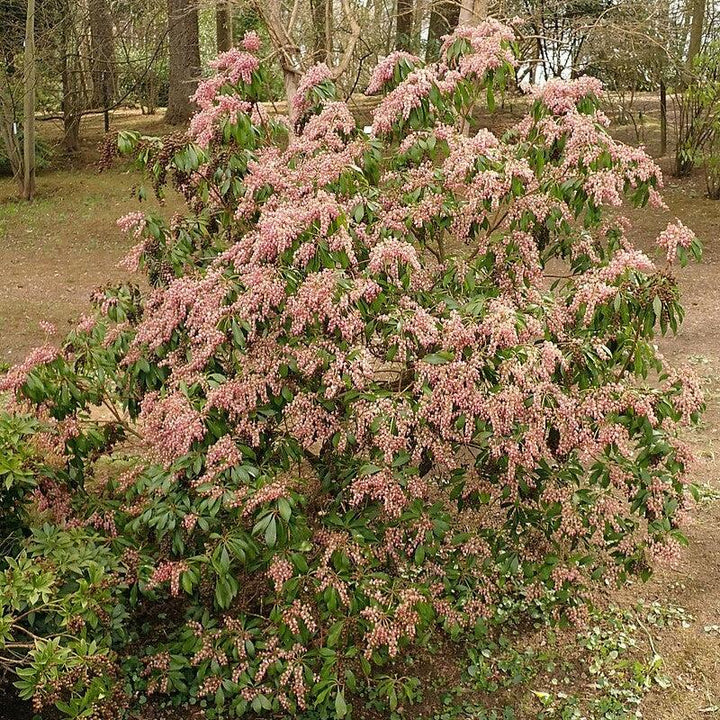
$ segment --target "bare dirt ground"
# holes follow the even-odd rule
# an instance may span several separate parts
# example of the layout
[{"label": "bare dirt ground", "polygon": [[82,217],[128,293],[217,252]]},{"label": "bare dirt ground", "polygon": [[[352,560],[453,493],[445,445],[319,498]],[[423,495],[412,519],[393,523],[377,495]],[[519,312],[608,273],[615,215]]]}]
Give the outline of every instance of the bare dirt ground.
[{"label": "bare dirt ground", "polygon": [[[102,121],[98,115],[83,120],[81,135],[83,139],[79,154],[69,162],[62,160],[62,169],[51,168],[39,174],[37,198],[31,203],[17,202],[16,185],[8,178],[0,178],[0,266],[3,276],[0,286],[0,362],[16,362],[43,337],[37,323],[42,319],[53,322],[61,332],[87,308],[89,295],[98,286],[120,279],[124,274],[117,266],[133,242],[121,234],[116,225],[117,218],[138,208],[138,201],[132,195],[131,189],[138,181],[137,172],[121,166],[99,173],[95,165],[98,157],[97,147],[103,136]],[[113,116],[112,129],[133,128],[149,134],[157,134],[169,131],[158,116],[145,116],[126,110]],[[44,125],[41,130],[51,143],[59,140],[58,128]],[[159,209],[158,203],[153,200],[146,203],[147,208]]]},{"label": "bare dirt ground", "polygon": [[[64,330],[88,307],[88,296],[94,288],[123,276],[117,265],[131,243],[115,227],[116,218],[138,207],[129,189],[138,180],[134,171],[119,167],[100,174],[88,163],[102,134],[100,118],[92,118],[82,124],[85,143],[74,169],[50,169],[38,177],[38,199],[32,204],[17,202],[12,181],[0,178],[0,363],[20,360],[29,348],[45,339],[38,322],[45,318]],[[610,599],[627,606],[641,598],[679,605],[695,618],[689,627],[660,631],[653,627],[649,642],[663,657],[666,675],[673,681],[670,689],[653,688],[642,705],[643,716],[651,720],[689,720],[693,718],[720,718],[720,502],[707,501],[697,507],[689,534],[690,543],[678,568],[661,571],[648,584],[637,584]],[[674,363],[689,363],[705,380],[708,407],[702,428],[689,438],[699,457],[694,479],[708,487],[707,494],[720,496],[720,243],[720,203],[706,200],[702,174],[680,181],[670,177],[671,158],[662,159],[667,178],[666,199],[672,213],[696,231],[706,247],[703,263],[678,271],[687,318],[678,337],[660,341],[664,353]],[[649,251],[654,237],[667,224],[668,216],[647,210],[635,215],[638,244]],[[113,117],[113,127],[133,127],[155,133],[165,130],[160,120],[126,112]],[[617,132],[626,140],[634,140],[631,126]],[[643,129],[644,134],[652,136],[653,126]],[[651,136],[651,150],[657,141]]]},{"label": "bare dirt ground", "polygon": [[[642,708],[646,718],[661,720],[687,720],[691,718],[720,717],[720,502],[706,502],[698,506],[689,534],[689,544],[678,567],[660,572],[647,584],[634,587],[631,595],[683,606],[696,619],[689,628],[665,632],[656,639],[656,645],[664,660],[666,673],[673,681],[672,687],[663,692],[650,692]],[[720,491],[720,203],[706,199],[704,181],[700,174],[679,182],[670,176],[666,167],[666,200],[672,213],[695,230],[704,243],[704,262],[679,271],[680,286],[687,317],[678,336],[659,343],[667,358],[674,363],[689,363],[705,382],[707,409],[701,430],[689,438],[699,459],[695,472],[695,481],[707,485],[712,495]],[[637,213],[636,226],[641,234],[641,244],[646,246],[667,220],[651,213]]]}]

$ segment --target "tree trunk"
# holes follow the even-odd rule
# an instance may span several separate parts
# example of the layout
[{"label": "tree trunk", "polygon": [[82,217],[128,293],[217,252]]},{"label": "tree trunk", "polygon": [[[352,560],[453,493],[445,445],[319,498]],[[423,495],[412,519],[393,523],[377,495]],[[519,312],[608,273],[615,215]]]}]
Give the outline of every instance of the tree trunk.
[{"label": "tree trunk", "polygon": [[218,0],[216,7],[216,29],[217,49],[218,53],[226,52],[233,46],[232,27],[232,13],[229,0]]},{"label": "tree trunk", "polygon": [[[300,44],[294,41],[292,17],[287,25],[282,0],[252,0],[253,5],[266,24],[272,42],[285,79],[285,91],[288,103],[288,109],[292,114],[292,102],[298,88],[298,82],[303,66]],[[332,73],[335,78],[340,77],[348,68],[362,31],[361,27],[351,9],[349,0],[342,0],[344,22],[349,26],[349,37],[345,42],[341,57],[333,64]],[[327,30],[331,32],[332,28],[328,22]]]},{"label": "tree trunk", "polygon": [[328,58],[328,44],[327,11],[328,0],[310,0],[313,25],[313,61],[316,63],[327,62]]},{"label": "tree trunk", "polygon": [[23,168],[23,197],[27,200],[32,200],[35,192],[35,125],[36,67],[35,44],[35,0],[28,0],[26,23],[24,62],[24,127]]},{"label": "tree trunk", "polygon": [[302,65],[299,53],[299,49],[294,42],[284,22],[283,11],[281,0],[253,0],[253,4],[267,26],[271,39],[278,56],[278,61],[283,72],[285,91],[288,107],[288,112],[291,112],[292,102],[297,90]]},{"label": "tree trunk", "polygon": [[88,7],[91,41],[91,68],[92,86],[91,107],[96,108],[109,108],[114,100],[116,83],[115,76],[114,43],[112,21],[108,6],[107,0],[89,0]]},{"label": "tree trunk", "polygon": [[200,75],[200,63],[198,17],[198,11],[195,0],[168,0],[169,79],[168,105],[165,120],[168,124],[177,125],[187,123],[196,108],[189,98],[196,89]]},{"label": "tree trunk", "polygon": [[68,2],[64,6],[65,15],[61,28],[61,46],[62,50],[61,67],[62,98],[61,103],[64,130],[63,145],[66,152],[72,154],[78,150],[82,100],[80,89],[79,76],[81,72],[77,49],[75,42],[72,12]]},{"label": "tree trunk", "polygon": [[486,18],[488,10],[488,0],[461,0],[461,4],[458,24],[462,26],[467,25],[476,25]]},{"label": "tree trunk", "polygon": [[460,6],[457,0],[437,0],[432,6],[429,23],[429,30],[426,60],[431,61],[436,60],[439,56],[439,49],[441,45],[443,36],[452,32],[458,23]]},{"label": "tree trunk", "polygon": [[63,126],[64,130],[63,145],[66,152],[73,153],[77,151],[79,147],[80,115],[79,102],[79,93],[77,87],[77,81],[75,77],[77,70],[73,68],[66,54],[63,60],[62,82],[63,90],[63,96],[61,105],[63,116]]},{"label": "tree trunk", "polygon": [[396,50],[407,50],[411,49],[414,16],[414,11],[413,0],[397,0],[396,30],[395,39],[395,46]]},{"label": "tree trunk", "polygon": [[335,29],[334,22],[334,14],[333,9],[334,0],[325,0],[324,4],[325,8],[325,22],[326,46],[325,44],[327,62],[330,63],[333,57],[334,41],[334,33]]},{"label": "tree trunk", "polygon": [[690,0],[692,3],[692,14],[690,36],[687,59],[687,68],[691,69],[694,59],[699,53],[701,49],[706,7],[706,0]]},{"label": "tree trunk", "polygon": [[660,156],[663,157],[667,154],[667,93],[665,81],[661,79],[660,86]]},{"label": "tree trunk", "polygon": [[0,118],[0,138],[4,145],[4,149],[8,159],[14,180],[17,184],[19,194],[22,198],[23,192],[23,148],[18,135],[14,109],[4,102],[0,101],[0,111],[3,115]]}]

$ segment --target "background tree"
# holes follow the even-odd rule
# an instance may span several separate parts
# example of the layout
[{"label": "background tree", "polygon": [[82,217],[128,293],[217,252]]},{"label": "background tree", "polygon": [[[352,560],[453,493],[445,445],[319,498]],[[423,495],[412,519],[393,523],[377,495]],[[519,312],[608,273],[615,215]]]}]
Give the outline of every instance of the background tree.
[{"label": "background tree", "polygon": [[35,0],[28,0],[26,23],[24,60],[24,121],[23,154],[23,197],[27,200],[32,200],[35,192],[35,174],[36,170],[35,149],[35,120],[36,98],[36,64],[35,41]]},{"label": "background tree", "polygon": [[439,55],[439,51],[442,37],[452,32],[458,23],[460,10],[460,6],[457,0],[436,0],[431,6],[429,21],[427,50],[426,57],[429,60],[435,60]]},{"label": "background tree", "polygon": [[396,24],[395,47],[398,50],[410,50],[413,45],[413,29],[415,13],[414,0],[397,0]]},{"label": "background tree", "polygon": [[310,0],[311,11],[313,30],[312,34],[313,46],[313,59],[317,62],[327,62],[330,54],[330,48],[329,43],[331,35],[328,19],[331,17],[331,0]]},{"label": "background tree", "polygon": [[488,15],[488,0],[460,0],[459,25],[476,25]]},{"label": "background tree", "polygon": [[[44,161],[47,153],[47,144],[41,143],[42,153],[38,156],[36,137],[26,148],[24,139],[27,124],[33,125],[29,130],[33,133],[38,96],[48,97],[48,87],[52,93],[54,76],[51,71],[57,47],[57,33],[60,15],[58,3],[46,2],[34,5],[33,12],[29,13],[28,0],[8,0],[0,6],[0,25],[4,31],[0,35],[0,50],[3,60],[0,70],[0,171],[11,174],[16,181],[19,195],[26,197],[26,187],[30,187],[39,161]],[[56,95],[50,94],[44,105],[53,107]],[[31,167],[24,161],[27,153]],[[26,182],[26,166],[30,174]],[[26,41],[28,30],[32,36]],[[32,19],[32,28],[27,24]]]},{"label": "background tree", "polygon": [[198,8],[195,0],[168,0],[169,73],[168,105],[165,119],[168,124],[181,124],[187,122],[195,109],[190,97],[196,88],[201,74],[198,20]]},{"label": "background tree", "polygon": [[23,73],[22,66],[18,68],[15,57],[17,49],[12,47],[7,35],[3,36],[6,41],[3,45],[3,52],[5,60],[0,67],[0,136],[4,158],[10,172],[18,185],[18,191],[22,196],[24,179],[23,158],[23,144],[19,129],[22,125],[23,89]]},{"label": "background tree", "polygon": [[70,0],[61,0],[63,15],[59,25],[59,59],[62,94],[61,106],[63,123],[63,147],[66,152],[72,154],[79,150],[80,138],[80,124],[83,110],[87,107],[86,102],[88,98],[88,79],[84,71],[82,52],[82,20],[78,5]]},{"label": "background tree", "polygon": [[233,41],[232,33],[233,29],[232,16],[232,8],[229,0],[219,0],[216,4],[216,43],[218,53],[224,52],[228,50],[232,47]]},{"label": "background tree", "polygon": [[704,22],[707,4],[707,0],[688,0],[690,6],[689,11],[691,19],[690,34],[688,47],[687,62],[688,68],[692,70],[692,64],[695,58],[699,53],[702,47]]},{"label": "background tree", "polygon": [[114,102],[116,83],[113,25],[107,0],[88,0],[88,13],[90,34],[92,87],[91,107],[107,109]]},{"label": "background tree", "polygon": [[[289,14],[280,0],[253,0],[253,5],[265,25],[283,76],[286,99],[290,106],[297,92],[299,79],[303,71],[313,64],[315,55],[312,43],[306,45],[302,41],[303,19],[299,2],[294,5],[292,10]],[[332,23],[333,39],[327,38],[328,48],[333,48],[333,55],[337,55],[337,62],[331,63],[330,74],[333,79],[341,77],[350,69],[363,28],[358,19],[362,14],[359,7],[351,4],[351,0],[341,0],[340,5],[341,11]],[[303,50],[307,47],[311,48],[309,54]],[[336,51],[334,45],[336,40],[339,46]]]},{"label": "background tree", "polygon": [[153,114],[159,105],[166,106],[168,98],[168,36],[167,7],[152,0],[133,0],[133,2],[115,11],[115,22],[119,30],[116,37],[118,54],[121,59],[119,79],[119,95],[129,104],[137,103],[145,113]]}]

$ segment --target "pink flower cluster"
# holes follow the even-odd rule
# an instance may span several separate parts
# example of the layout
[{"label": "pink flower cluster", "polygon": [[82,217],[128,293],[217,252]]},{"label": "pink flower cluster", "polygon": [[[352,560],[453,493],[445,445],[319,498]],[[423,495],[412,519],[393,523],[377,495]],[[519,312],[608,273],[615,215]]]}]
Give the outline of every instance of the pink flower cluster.
[{"label": "pink flower cluster", "polygon": [[588,96],[601,97],[603,92],[603,86],[601,81],[588,75],[572,80],[566,80],[559,78],[554,78],[539,86],[533,88],[533,96],[545,105],[556,115],[561,115],[573,112],[580,101]]},{"label": "pink flower cluster", "polygon": [[[401,597],[393,615],[389,615],[380,607],[373,605],[362,610],[361,615],[368,623],[370,628],[366,633],[364,639],[366,644],[365,657],[370,659],[374,651],[383,646],[387,646],[389,657],[396,657],[399,651],[401,638],[411,639],[415,636],[419,617],[415,606],[424,599],[416,590],[406,590],[401,592]],[[377,595],[382,599],[382,595]]]},{"label": "pink flower cluster", "polygon": [[[430,93],[434,89],[442,95],[447,96],[454,92],[461,79],[483,79],[488,71],[497,69],[505,65],[515,65],[515,60],[508,44],[515,36],[510,28],[494,20],[488,20],[475,27],[459,27],[453,35],[446,38],[442,48],[443,62],[425,67],[415,67],[401,84],[390,91],[375,111],[372,128],[374,134],[378,136],[389,134],[399,120],[408,120],[412,112],[427,103]],[[401,60],[416,66],[419,60],[410,54],[393,53],[378,66],[371,80],[367,93],[375,93],[384,87],[393,76],[395,68]],[[469,45],[460,55],[458,60],[451,63],[448,59],[448,49],[461,38]]]},{"label": "pink flower cluster", "polygon": [[258,35],[249,38],[249,47],[243,42],[244,51],[234,48],[219,55],[215,60],[211,62],[211,66],[225,82],[236,85],[241,81],[246,84],[251,84],[253,73],[257,71],[260,65],[259,59],[250,48],[257,46]]},{"label": "pink flower cluster", "polygon": [[674,369],[670,372],[665,382],[666,389],[674,392],[673,403],[682,416],[682,421],[689,424],[693,414],[698,412],[703,406],[704,396],[699,379],[691,367],[684,367],[681,372]]},{"label": "pink flower cluster", "polygon": [[46,345],[33,349],[22,362],[14,366],[2,377],[0,377],[0,392],[9,391],[18,391],[26,381],[30,372],[37,367],[50,363],[59,357],[60,353],[58,349],[48,345]]},{"label": "pink flower cluster", "polygon": [[[489,18],[475,25],[468,25],[457,27],[453,33],[443,38],[444,42],[441,48],[441,54],[446,60],[449,48],[459,39],[468,40],[473,53],[486,54],[496,53],[501,50],[505,51],[507,44],[515,40],[515,34],[512,28],[493,18]],[[515,57],[511,56],[512,61],[515,62]]]},{"label": "pink flower cluster", "polygon": [[189,452],[194,441],[204,438],[205,428],[200,413],[194,409],[185,395],[179,392],[175,392],[165,397],[161,397],[154,393],[146,395],[143,401],[140,419],[140,426],[144,440],[155,457],[168,467],[176,460]]},{"label": "pink flower cluster", "polygon": [[382,135],[391,132],[395,124],[400,120],[407,120],[413,110],[419,108],[428,97],[437,79],[436,74],[432,68],[418,68],[410,73],[404,82],[389,93],[375,110],[373,117],[372,131],[376,135]]},{"label": "pink flower cluster", "polygon": [[277,591],[281,590],[286,581],[292,578],[294,574],[294,570],[292,565],[287,559],[276,558],[267,570],[267,575],[273,582]]},{"label": "pink flower cluster", "polygon": [[172,596],[177,596],[180,592],[180,575],[190,569],[186,561],[164,561],[157,566],[153,571],[148,581],[147,586],[148,589],[153,589],[166,582],[170,581],[170,591]]},{"label": "pink flower cluster", "polygon": [[222,122],[226,120],[232,123],[236,123],[240,114],[250,113],[254,106],[244,98],[239,96],[234,92],[226,92],[230,88],[236,88],[241,83],[251,85],[254,73],[258,70],[260,63],[255,54],[260,47],[259,38],[255,33],[248,33],[243,41],[244,50],[233,48],[217,57],[210,65],[218,73],[211,78],[201,81],[191,99],[201,110],[192,117],[189,133],[201,147],[206,148],[214,137]]},{"label": "pink flower cluster", "polygon": [[308,95],[315,87],[333,79],[332,73],[325,63],[318,63],[310,68],[302,77],[299,82],[292,103],[293,114],[296,119],[301,119],[315,103],[311,101]]},{"label": "pink flower cluster", "polygon": [[240,114],[249,113],[252,108],[251,104],[233,95],[222,94],[214,97],[214,102],[204,107],[202,111],[194,115],[190,124],[189,132],[201,148],[207,148],[216,133],[221,121],[226,119],[232,124],[236,123]]},{"label": "pink flower cluster", "polygon": [[366,92],[367,95],[373,95],[379,92],[388,83],[393,79],[395,70],[400,62],[406,63],[412,67],[420,63],[420,58],[411,53],[404,51],[393,51],[377,64],[371,76]]},{"label": "pink flower cluster", "polygon": [[377,274],[384,273],[397,284],[399,277],[399,264],[403,264],[416,270],[420,270],[420,263],[415,248],[409,243],[394,239],[381,242],[372,249],[370,253],[368,269],[373,273]]},{"label": "pink flower cluster", "polygon": [[623,178],[615,172],[611,170],[601,170],[590,175],[585,183],[585,191],[593,200],[596,206],[601,206],[605,205],[618,206],[622,204]]},{"label": "pink flower cluster", "polygon": [[669,223],[665,230],[659,235],[656,241],[657,245],[665,250],[667,262],[672,264],[676,259],[678,247],[689,248],[695,238],[694,232],[688,228],[679,219],[673,222]]},{"label": "pink flower cluster", "polygon": [[442,50],[443,56],[447,59],[447,51],[449,47],[457,38],[461,38],[469,42],[471,50],[462,54],[459,59],[458,70],[462,78],[475,78],[481,81],[489,71],[494,70],[504,65],[514,66],[518,63],[508,44],[515,39],[515,35],[511,28],[493,19],[488,19],[475,26],[466,26],[458,28],[445,42]]},{"label": "pink flower cluster", "polygon": [[249,31],[245,33],[241,44],[243,48],[247,51],[253,53],[257,53],[261,47],[261,43],[259,35],[254,31]]},{"label": "pink flower cluster", "polygon": [[143,212],[136,211],[138,212],[131,212],[121,217],[117,220],[117,224],[121,231],[125,233],[132,233],[136,239],[140,238],[147,222],[146,214]]}]

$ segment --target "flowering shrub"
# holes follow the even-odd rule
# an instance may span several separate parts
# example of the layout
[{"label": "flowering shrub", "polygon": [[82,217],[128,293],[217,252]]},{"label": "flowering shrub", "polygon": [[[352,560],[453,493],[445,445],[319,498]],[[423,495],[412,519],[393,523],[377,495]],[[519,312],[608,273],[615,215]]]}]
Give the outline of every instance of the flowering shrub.
[{"label": "flowering shrub", "polygon": [[96,293],[94,317],[85,317],[59,348],[43,347],[0,381],[12,395],[5,508],[26,528],[0,582],[0,646],[6,661],[21,664],[19,688],[39,709],[53,704],[70,716],[112,717],[143,702],[204,703],[208,716],[243,712],[343,717],[377,669],[441,632],[462,639],[517,612],[579,621],[596,588],[675,556],[688,499],[688,450],[678,438],[679,426],[696,421],[703,401],[690,373],[665,369],[652,343],[655,331],[676,330],[682,317],[671,265],[700,249],[689,229],[672,223],[661,237],[661,267],[632,245],[630,224],[615,210],[623,201],[662,209],[660,171],[643,151],[612,140],[597,106],[597,81],[552,82],[533,98],[530,113],[503,138],[483,128],[472,133],[474,106],[493,99],[513,70],[512,32],[492,20],[448,36],[435,66],[403,53],[382,64],[370,87],[385,92],[369,134],[360,131],[322,66],[304,78],[290,127],[267,115],[257,102],[264,75],[252,39],[216,60],[217,75],[200,85],[189,138],[156,139],[123,133],[119,149],[137,155],[159,192],[170,182],[185,196],[191,213],[170,220],[134,213],[119,222],[138,241],[126,264],[147,273],[148,292],[130,284]]}]

